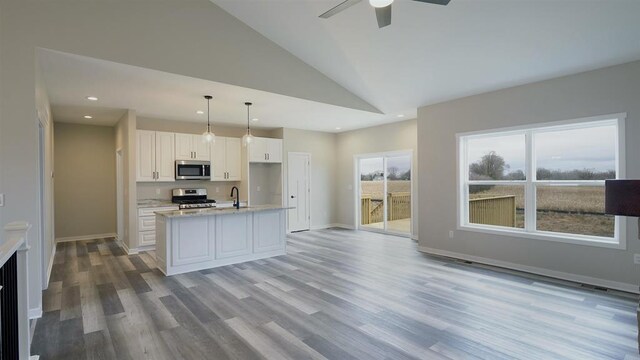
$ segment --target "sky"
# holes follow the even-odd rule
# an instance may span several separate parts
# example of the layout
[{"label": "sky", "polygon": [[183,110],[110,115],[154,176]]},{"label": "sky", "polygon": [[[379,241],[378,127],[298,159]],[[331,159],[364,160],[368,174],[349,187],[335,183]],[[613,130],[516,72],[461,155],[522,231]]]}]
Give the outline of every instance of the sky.
[{"label": "sky", "polygon": [[[549,132],[542,132],[534,134],[535,154],[538,168],[546,168],[552,170],[592,169],[598,171],[615,170],[615,139],[617,130],[615,126],[603,126],[594,128],[577,129]],[[494,151],[505,159],[506,164],[510,166],[508,172],[519,170],[525,171],[525,135],[508,135],[493,137],[471,138],[468,142],[468,154],[469,164],[479,161],[481,157],[489,152]]]},{"label": "sky", "polygon": [[[383,171],[383,160],[382,156],[377,158],[369,158],[360,160],[360,164],[361,174],[368,174],[375,171]],[[387,168],[396,166],[399,170],[399,174],[403,173],[410,169],[410,156],[400,156],[396,157],[387,157]]]}]

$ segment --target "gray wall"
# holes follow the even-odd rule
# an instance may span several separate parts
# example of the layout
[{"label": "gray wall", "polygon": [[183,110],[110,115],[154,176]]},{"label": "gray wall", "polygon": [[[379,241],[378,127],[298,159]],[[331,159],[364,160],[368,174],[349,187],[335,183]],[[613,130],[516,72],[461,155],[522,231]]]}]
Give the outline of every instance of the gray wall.
[{"label": "gray wall", "polygon": [[54,130],[54,151],[56,180],[54,189],[55,203],[55,230],[57,239],[104,234],[112,234],[116,232],[115,134],[113,127],[59,123],[55,123]]},{"label": "gray wall", "polygon": [[569,274],[573,278],[605,285],[626,288],[634,284],[637,292],[638,266],[633,264],[633,254],[640,252],[636,219],[631,219],[627,225],[628,250],[617,250],[588,246],[462,231],[455,231],[453,240],[448,238],[448,231],[456,229],[456,133],[547,122],[623,112],[627,112],[626,131],[627,178],[640,178],[640,121],[640,61],[622,65],[502,90],[420,108],[418,114],[418,143],[421,173],[419,185],[420,197],[420,218],[419,245],[429,251],[448,251],[464,256],[474,256],[528,267]]}]

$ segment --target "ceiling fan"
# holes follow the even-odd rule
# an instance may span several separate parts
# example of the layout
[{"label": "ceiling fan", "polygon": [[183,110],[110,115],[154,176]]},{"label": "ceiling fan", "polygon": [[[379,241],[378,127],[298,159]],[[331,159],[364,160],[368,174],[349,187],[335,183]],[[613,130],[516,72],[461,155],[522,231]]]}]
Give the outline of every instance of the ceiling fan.
[{"label": "ceiling fan", "polygon": [[[379,28],[382,28],[391,24],[391,7],[394,0],[369,0],[370,5],[374,7]],[[325,19],[330,17],[362,1],[363,0],[346,0],[322,14],[318,17]],[[415,1],[440,5],[447,5],[451,0],[412,0]]]}]

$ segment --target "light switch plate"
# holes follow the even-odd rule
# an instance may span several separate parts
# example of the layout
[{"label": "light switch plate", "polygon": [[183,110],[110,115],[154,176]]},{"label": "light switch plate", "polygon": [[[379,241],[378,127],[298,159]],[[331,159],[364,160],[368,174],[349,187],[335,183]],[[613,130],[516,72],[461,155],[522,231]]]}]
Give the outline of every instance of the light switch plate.
[{"label": "light switch plate", "polygon": [[454,235],[454,231],[452,230],[450,231],[449,232],[449,238],[452,239]]},{"label": "light switch plate", "polygon": [[261,190],[261,186],[258,185],[256,188],[256,191],[260,192]]},{"label": "light switch plate", "polygon": [[4,194],[0,194],[0,207],[3,207],[4,205]]},{"label": "light switch plate", "polygon": [[640,265],[640,254],[634,254],[634,264],[636,264]]}]

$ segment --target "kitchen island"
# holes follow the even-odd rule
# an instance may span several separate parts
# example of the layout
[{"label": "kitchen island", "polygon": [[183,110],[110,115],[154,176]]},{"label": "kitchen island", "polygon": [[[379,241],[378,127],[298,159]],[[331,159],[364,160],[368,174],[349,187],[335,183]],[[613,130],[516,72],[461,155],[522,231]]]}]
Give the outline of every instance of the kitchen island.
[{"label": "kitchen island", "polygon": [[240,208],[208,209],[194,209],[156,212],[156,258],[159,269],[167,276],[282,255],[286,254],[286,211],[289,207],[266,205]]}]

